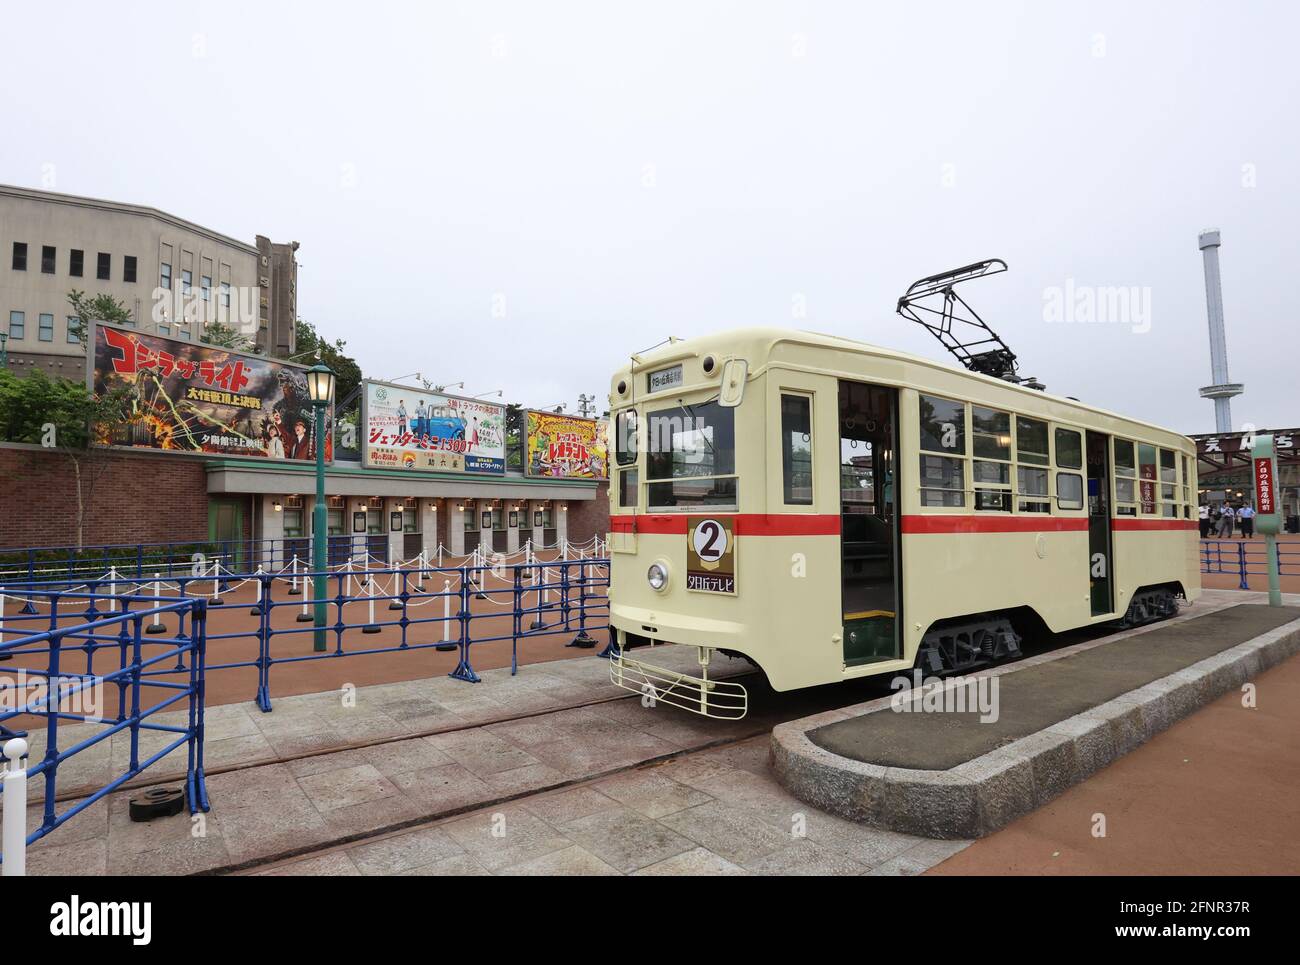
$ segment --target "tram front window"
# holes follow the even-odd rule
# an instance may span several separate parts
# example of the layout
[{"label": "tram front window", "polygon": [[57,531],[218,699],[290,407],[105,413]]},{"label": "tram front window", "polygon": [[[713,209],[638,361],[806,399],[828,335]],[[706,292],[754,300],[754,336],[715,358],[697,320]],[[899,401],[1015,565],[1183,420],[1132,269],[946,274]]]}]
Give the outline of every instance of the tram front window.
[{"label": "tram front window", "polygon": [[647,413],[646,458],[647,503],[650,510],[687,510],[703,507],[724,510],[736,510],[738,497],[735,470],[735,410],[710,402],[692,405],[680,405]]}]

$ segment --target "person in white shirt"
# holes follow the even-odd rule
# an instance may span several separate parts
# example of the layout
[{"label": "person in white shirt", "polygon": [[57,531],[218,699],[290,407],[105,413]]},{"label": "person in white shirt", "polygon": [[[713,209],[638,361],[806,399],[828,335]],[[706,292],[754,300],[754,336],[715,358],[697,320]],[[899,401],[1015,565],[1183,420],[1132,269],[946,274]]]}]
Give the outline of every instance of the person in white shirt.
[{"label": "person in white shirt", "polygon": [[1256,512],[1253,507],[1248,504],[1242,507],[1237,513],[1237,518],[1239,522],[1242,536],[1248,538],[1253,539],[1253,523]]},{"label": "person in white shirt", "polygon": [[1235,513],[1231,505],[1226,503],[1223,507],[1218,527],[1218,535],[1219,539],[1232,537],[1233,527],[1235,517]]},{"label": "person in white shirt", "polygon": [[1205,539],[1208,537],[1212,523],[1210,515],[1210,510],[1207,503],[1202,502],[1199,507],[1199,520],[1200,538]]}]

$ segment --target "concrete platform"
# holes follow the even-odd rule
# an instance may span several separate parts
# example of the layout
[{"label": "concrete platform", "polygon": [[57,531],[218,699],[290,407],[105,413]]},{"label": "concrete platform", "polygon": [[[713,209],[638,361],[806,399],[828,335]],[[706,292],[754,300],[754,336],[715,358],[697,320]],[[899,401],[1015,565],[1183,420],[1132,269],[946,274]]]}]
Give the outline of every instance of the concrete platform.
[{"label": "concrete platform", "polygon": [[1094,641],[976,675],[997,679],[996,719],[982,721],[979,711],[893,713],[890,698],[777,726],[771,739],[776,778],[794,795],[818,807],[874,827],[940,839],[981,838],[1037,808],[1215,698],[1300,650],[1300,606],[1272,609],[1255,603],[1231,605],[1243,595],[1214,594],[1206,604],[1171,622]]}]

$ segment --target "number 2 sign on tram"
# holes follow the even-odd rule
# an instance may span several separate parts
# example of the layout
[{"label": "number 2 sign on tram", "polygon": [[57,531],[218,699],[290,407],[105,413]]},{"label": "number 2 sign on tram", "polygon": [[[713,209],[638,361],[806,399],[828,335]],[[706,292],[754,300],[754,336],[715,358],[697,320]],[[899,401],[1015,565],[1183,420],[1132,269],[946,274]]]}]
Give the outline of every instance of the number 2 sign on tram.
[{"label": "number 2 sign on tram", "polygon": [[687,569],[686,590],[732,594],[736,593],[735,568],[735,542],[731,518],[721,517],[690,517],[687,533]]}]

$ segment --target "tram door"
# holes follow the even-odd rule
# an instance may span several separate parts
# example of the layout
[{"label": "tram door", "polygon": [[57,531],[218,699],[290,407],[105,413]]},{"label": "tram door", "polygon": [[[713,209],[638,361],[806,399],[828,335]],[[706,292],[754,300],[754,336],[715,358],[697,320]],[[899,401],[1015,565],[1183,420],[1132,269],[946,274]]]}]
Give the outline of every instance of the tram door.
[{"label": "tram door", "polygon": [[1113,594],[1109,470],[1109,436],[1091,431],[1086,433],[1087,468],[1089,555],[1091,614],[1096,617],[1114,612]]},{"label": "tram door", "polygon": [[854,382],[840,381],[838,397],[840,434],[841,548],[841,587],[844,663],[851,666],[898,658],[900,650],[898,637],[900,592],[898,577],[899,550],[896,463],[897,390]]}]

